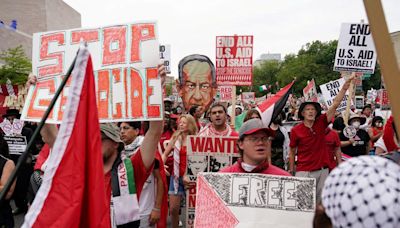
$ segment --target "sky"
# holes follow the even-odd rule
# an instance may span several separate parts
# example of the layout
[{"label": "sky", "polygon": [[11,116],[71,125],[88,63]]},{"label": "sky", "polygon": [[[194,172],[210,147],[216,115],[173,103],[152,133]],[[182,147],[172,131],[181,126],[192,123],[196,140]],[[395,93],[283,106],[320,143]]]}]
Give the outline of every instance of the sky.
[{"label": "sky", "polygon": [[[177,70],[180,59],[191,54],[205,54],[215,63],[215,37],[226,35],[254,35],[253,62],[264,53],[281,53],[283,58],[286,54],[296,53],[307,43],[317,40],[325,42],[339,38],[341,23],[347,23],[368,22],[362,0],[201,0],[112,0],[63,0],[81,14],[82,27],[95,27],[140,21],[157,21],[158,27],[158,36],[160,44],[171,44],[171,63],[172,75],[177,76]],[[382,0],[387,24],[390,32],[400,31],[400,0]]]}]

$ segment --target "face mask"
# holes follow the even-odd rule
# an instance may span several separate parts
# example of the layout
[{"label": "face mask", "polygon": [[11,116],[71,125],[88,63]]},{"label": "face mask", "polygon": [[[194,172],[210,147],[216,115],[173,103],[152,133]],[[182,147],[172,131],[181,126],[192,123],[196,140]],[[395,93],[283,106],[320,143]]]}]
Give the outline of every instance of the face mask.
[{"label": "face mask", "polygon": [[383,123],[379,123],[381,122],[377,123],[376,124],[375,123],[376,127],[381,128],[379,127],[383,127]]},{"label": "face mask", "polygon": [[352,122],[352,124],[351,125],[357,129],[360,127],[360,122],[356,121],[357,122]]}]

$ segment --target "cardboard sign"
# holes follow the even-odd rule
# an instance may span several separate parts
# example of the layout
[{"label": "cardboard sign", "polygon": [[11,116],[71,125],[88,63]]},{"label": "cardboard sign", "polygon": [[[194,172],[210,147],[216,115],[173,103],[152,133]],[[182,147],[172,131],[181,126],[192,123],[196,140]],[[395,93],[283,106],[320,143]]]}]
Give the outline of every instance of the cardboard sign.
[{"label": "cardboard sign", "polygon": [[355,103],[356,109],[362,109],[364,106],[365,105],[364,100],[364,96],[355,96]]},{"label": "cardboard sign", "polygon": [[[328,107],[332,106],[333,102],[334,99],[341,89],[345,82],[345,78],[340,78],[340,79],[328,82],[328,83],[321,85],[320,84],[320,88],[326,104]],[[338,106],[337,111],[340,112],[345,110],[346,108],[347,101],[349,94],[348,90],[340,105]]]},{"label": "cardboard sign", "polygon": [[253,36],[216,36],[216,79],[218,85],[230,85],[234,86],[239,85],[252,85],[252,70],[253,42]]},{"label": "cardboard sign", "polygon": [[9,149],[9,153],[12,154],[21,155],[25,150],[27,145],[27,141],[25,136],[3,136],[4,140],[7,142]]},{"label": "cardboard sign", "polygon": [[305,101],[318,102],[318,96],[316,87],[314,79],[312,79],[303,90],[303,94],[305,99]]},{"label": "cardboard sign", "polygon": [[277,227],[281,228],[304,227],[310,227],[312,223],[314,215],[316,195],[316,183],[314,178],[308,178],[290,177],[260,174],[236,173],[200,173],[197,180],[197,186],[198,196],[196,202],[196,211],[195,228],[216,227]]},{"label": "cardboard sign", "polygon": [[[38,82],[29,92],[22,114],[22,119],[37,122],[41,119],[74,58],[82,40],[87,42],[92,59],[95,79],[98,109],[100,122],[106,122],[150,120],[161,120],[163,115],[162,104],[162,94],[161,81],[158,77],[157,68],[159,61],[159,46],[157,38],[157,27],[155,22],[124,24],[91,29],[77,29],[39,33],[34,34],[33,39],[32,62],[32,72],[37,76]],[[47,122],[52,123],[61,123],[69,87],[72,81],[69,81],[60,96]]]},{"label": "cardboard sign", "polygon": [[218,86],[219,100],[221,102],[230,102],[232,99],[232,86]]},{"label": "cardboard sign", "polygon": [[[223,168],[232,164],[240,157],[236,144],[237,142],[237,138],[231,137],[207,137],[189,136],[187,144],[187,175],[191,181],[196,182],[197,176],[200,172],[217,172]],[[186,228],[193,227],[195,214],[196,200],[196,188],[194,188],[189,190],[186,196]]]},{"label": "cardboard sign", "polygon": [[244,104],[255,104],[255,93],[253,92],[243,92],[241,95],[241,99]]},{"label": "cardboard sign", "polygon": [[335,57],[334,68],[335,71],[363,72],[366,73],[373,74],[376,62],[377,55],[375,49],[374,43],[371,35],[370,28],[368,24],[347,23],[343,23],[341,27],[340,37],[339,39]]},{"label": "cardboard sign", "polygon": [[165,69],[167,74],[170,74],[171,72],[171,66],[170,68],[171,60],[171,45],[161,45],[159,46],[160,56],[160,60],[163,60],[164,62]]}]

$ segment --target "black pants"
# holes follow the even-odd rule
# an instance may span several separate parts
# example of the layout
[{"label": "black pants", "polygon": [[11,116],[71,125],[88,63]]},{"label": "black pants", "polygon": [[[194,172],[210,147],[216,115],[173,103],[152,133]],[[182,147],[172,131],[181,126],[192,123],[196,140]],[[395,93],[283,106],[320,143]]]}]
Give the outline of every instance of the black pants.
[{"label": "black pants", "polygon": [[[16,205],[16,207],[23,211],[27,211],[27,194],[30,182],[30,178],[32,174],[33,170],[33,167],[31,162],[28,163],[24,162],[21,166],[17,176],[16,186],[12,197]],[[17,164],[20,157],[20,155],[10,155],[15,164]]]}]

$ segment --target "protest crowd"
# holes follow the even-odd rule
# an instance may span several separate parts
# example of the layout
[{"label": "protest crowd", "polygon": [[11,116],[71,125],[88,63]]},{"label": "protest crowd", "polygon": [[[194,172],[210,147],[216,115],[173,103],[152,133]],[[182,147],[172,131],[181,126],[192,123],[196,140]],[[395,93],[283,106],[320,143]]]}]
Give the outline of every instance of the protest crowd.
[{"label": "protest crowd", "polygon": [[[102,102],[101,94],[96,97],[94,80],[100,73],[94,73],[88,49],[80,48],[72,75],[77,82],[70,83],[69,91],[74,91],[75,99],[69,97],[60,122],[48,121],[42,128],[29,151],[29,158],[21,164],[16,179],[7,192],[0,206],[0,227],[14,227],[14,216],[26,212],[24,227],[190,227],[211,227],[217,214],[203,209],[214,203],[224,202],[226,208],[235,207],[235,194],[241,195],[236,202],[266,214],[264,220],[270,220],[281,213],[296,213],[291,224],[297,224],[295,218],[305,211],[310,218],[308,227],[400,227],[400,139],[391,114],[383,113],[375,99],[365,98],[366,102],[360,110],[351,104],[341,105],[347,98],[358,75],[342,73],[341,85],[329,105],[308,94],[298,97],[291,93],[295,80],[267,98],[258,101],[235,99],[223,102],[216,98],[218,84],[216,67],[207,56],[196,54],[187,56],[179,62],[176,89],[179,96],[174,98],[160,96],[162,104],[156,107],[149,104],[151,91],[149,82],[147,94],[129,98],[126,105],[133,108],[127,115],[157,116],[158,111],[160,118],[124,118],[122,105],[110,111],[97,109],[96,104]],[[0,191],[2,191],[24,150],[18,152],[18,139],[23,138],[26,146],[38,125],[38,121],[29,121],[29,115],[36,112],[9,109],[2,117],[0,144]],[[261,174],[279,182],[277,186],[283,196],[270,196],[277,192],[269,184],[260,201],[250,194],[261,190],[254,186],[247,188],[242,181],[237,192],[228,192],[231,185],[215,189],[215,194],[201,195],[210,186],[223,186],[226,180],[249,177]],[[146,73],[148,78],[160,79],[160,88],[165,91],[166,68],[161,64]],[[285,192],[284,181],[291,182],[299,190],[298,182],[311,187],[308,191]],[[33,72],[27,80],[27,87],[40,88],[40,76]],[[231,217],[225,216],[218,222],[224,222],[220,227],[230,227]],[[289,200],[295,198],[298,205],[290,209]],[[97,121],[112,112],[110,121]],[[270,199],[278,199],[278,206],[272,206]],[[48,219],[55,215],[67,219]],[[226,204],[226,195],[234,198]],[[133,84],[128,87],[137,92],[137,88]],[[30,110],[36,106],[25,104]],[[63,208],[73,208],[80,208],[75,211]],[[214,195],[222,197],[217,202]],[[238,216],[234,223],[241,222]],[[246,207],[240,212],[246,214]],[[97,172],[94,167],[102,167]],[[72,196],[80,192],[80,197]],[[252,218],[257,223],[258,218]]]}]

